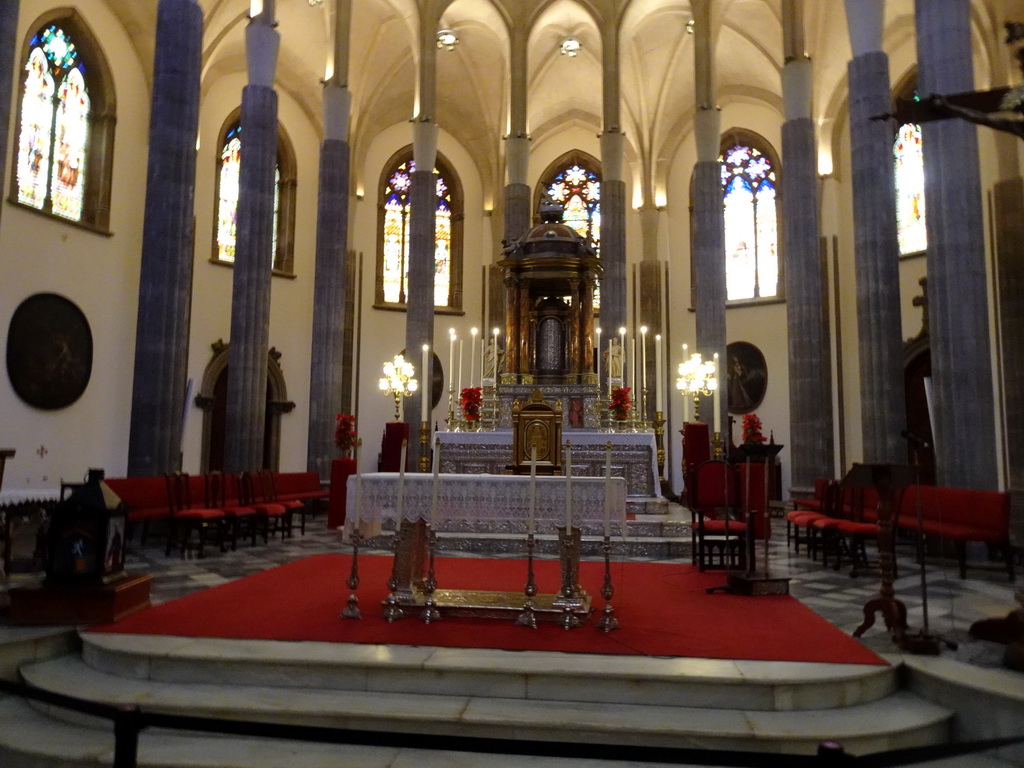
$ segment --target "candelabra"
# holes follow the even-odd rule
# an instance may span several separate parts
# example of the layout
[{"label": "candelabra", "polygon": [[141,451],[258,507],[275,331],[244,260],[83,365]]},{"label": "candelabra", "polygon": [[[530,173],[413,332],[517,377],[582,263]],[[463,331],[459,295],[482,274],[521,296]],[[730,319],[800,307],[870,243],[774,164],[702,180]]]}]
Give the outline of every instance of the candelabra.
[{"label": "candelabra", "polygon": [[718,387],[718,383],[716,366],[714,361],[703,361],[699,353],[694,353],[689,359],[679,364],[676,386],[684,398],[684,422],[687,411],[685,398],[692,397],[694,408],[694,421],[700,422],[699,407],[699,397],[711,395]]},{"label": "candelabra", "polygon": [[395,410],[395,421],[402,421],[401,412],[402,398],[409,396],[418,389],[418,383],[414,376],[415,372],[413,365],[405,360],[403,355],[397,355],[393,360],[385,363],[383,367],[384,376],[379,379],[379,388],[381,392],[394,398]]}]

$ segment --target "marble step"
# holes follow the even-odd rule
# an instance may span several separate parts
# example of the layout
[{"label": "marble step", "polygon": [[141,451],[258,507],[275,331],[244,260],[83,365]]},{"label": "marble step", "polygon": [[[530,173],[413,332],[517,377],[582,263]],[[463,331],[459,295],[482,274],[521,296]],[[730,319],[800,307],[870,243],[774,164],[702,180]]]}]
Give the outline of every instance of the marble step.
[{"label": "marble step", "polygon": [[[613,665],[605,655],[413,646],[149,636],[82,632],[82,658],[89,669],[112,676],[155,683],[207,683],[379,693],[471,697],[486,696],[512,700],[559,701],[570,691],[575,701],[613,705],[651,704],[672,707],[786,711],[835,709],[877,702],[898,690],[899,666],[778,662],[721,659],[615,656]],[[22,673],[44,674],[49,667],[26,667]]]},{"label": "marble step", "polygon": [[[71,656],[24,667],[25,681],[42,689],[70,692],[82,698],[116,704],[138,703],[150,711],[376,731],[495,738],[514,738],[545,741],[711,749],[735,749],[781,754],[813,754],[822,740],[839,740],[851,754],[862,754],[906,747],[945,743],[949,739],[951,712],[902,692],[877,700],[836,709],[767,711],[732,708],[673,706],[644,703],[633,704],[500,696],[483,685],[474,695],[345,690],[257,684],[237,685],[221,681],[169,682],[114,676],[89,667],[81,659]],[[50,716],[80,726],[96,725],[96,721],[55,707],[45,710]],[[581,686],[562,687],[578,699]]]},{"label": "marble step", "polygon": [[[688,531],[685,536],[669,537],[639,536],[615,537],[611,539],[611,557],[615,560],[623,558],[642,558],[664,560],[682,560],[688,562],[693,546]],[[438,534],[437,541],[438,552],[443,553],[461,552],[482,555],[511,555],[523,558],[526,548],[523,535],[473,532]],[[554,558],[560,551],[556,535],[537,535],[535,539],[535,555]],[[600,559],[604,554],[602,538],[584,534],[580,549],[581,556],[586,559]],[[393,537],[381,536],[366,541],[367,546],[389,552],[393,551]]]}]

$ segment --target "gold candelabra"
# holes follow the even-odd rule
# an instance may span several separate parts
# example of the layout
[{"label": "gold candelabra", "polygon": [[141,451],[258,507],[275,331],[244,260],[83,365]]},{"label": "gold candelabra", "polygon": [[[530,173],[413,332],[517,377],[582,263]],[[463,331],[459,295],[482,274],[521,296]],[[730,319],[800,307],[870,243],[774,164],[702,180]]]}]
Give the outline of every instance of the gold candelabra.
[{"label": "gold candelabra", "polygon": [[402,421],[401,412],[402,398],[409,396],[418,389],[418,382],[414,377],[415,373],[413,365],[405,360],[403,355],[397,355],[393,360],[385,363],[383,367],[383,377],[379,379],[379,388],[381,392],[394,398],[395,410],[395,421]]}]

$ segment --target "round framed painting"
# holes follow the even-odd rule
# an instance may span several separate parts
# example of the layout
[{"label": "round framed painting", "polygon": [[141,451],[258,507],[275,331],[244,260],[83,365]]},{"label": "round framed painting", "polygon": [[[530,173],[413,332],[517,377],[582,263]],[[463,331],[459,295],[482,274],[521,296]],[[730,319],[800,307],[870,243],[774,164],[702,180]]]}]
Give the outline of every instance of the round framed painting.
[{"label": "round framed painting", "polygon": [[53,293],[38,293],[24,300],[15,311],[11,319],[8,333],[6,362],[9,379],[17,395],[26,403],[39,409],[54,410],[70,406],[84,393],[90,379],[93,353],[93,340],[88,322],[83,312],[69,299]]},{"label": "round framed painting", "polygon": [[747,342],[734,342],[727,345],[727,364],[726,377],[729,412],[739,414],[751,412],[760,405],[765,395],[767,384],[767,369],[764,356],[756,346]]}]

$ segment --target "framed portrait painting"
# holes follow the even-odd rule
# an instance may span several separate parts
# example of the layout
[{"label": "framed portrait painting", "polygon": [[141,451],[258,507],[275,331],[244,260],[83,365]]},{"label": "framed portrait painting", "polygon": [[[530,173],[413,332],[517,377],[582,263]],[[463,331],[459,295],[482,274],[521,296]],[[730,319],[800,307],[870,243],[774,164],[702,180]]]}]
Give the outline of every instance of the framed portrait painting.
[{"label": "framed portrait painting", "polygon": [[749,413],[758,407],[764,398],[767,386],[767,369],[765,359],[760,350],[753,344],[741,341],[727,344],[727,360],[725,381],[727,389],[729,412],[737,414]]}]

